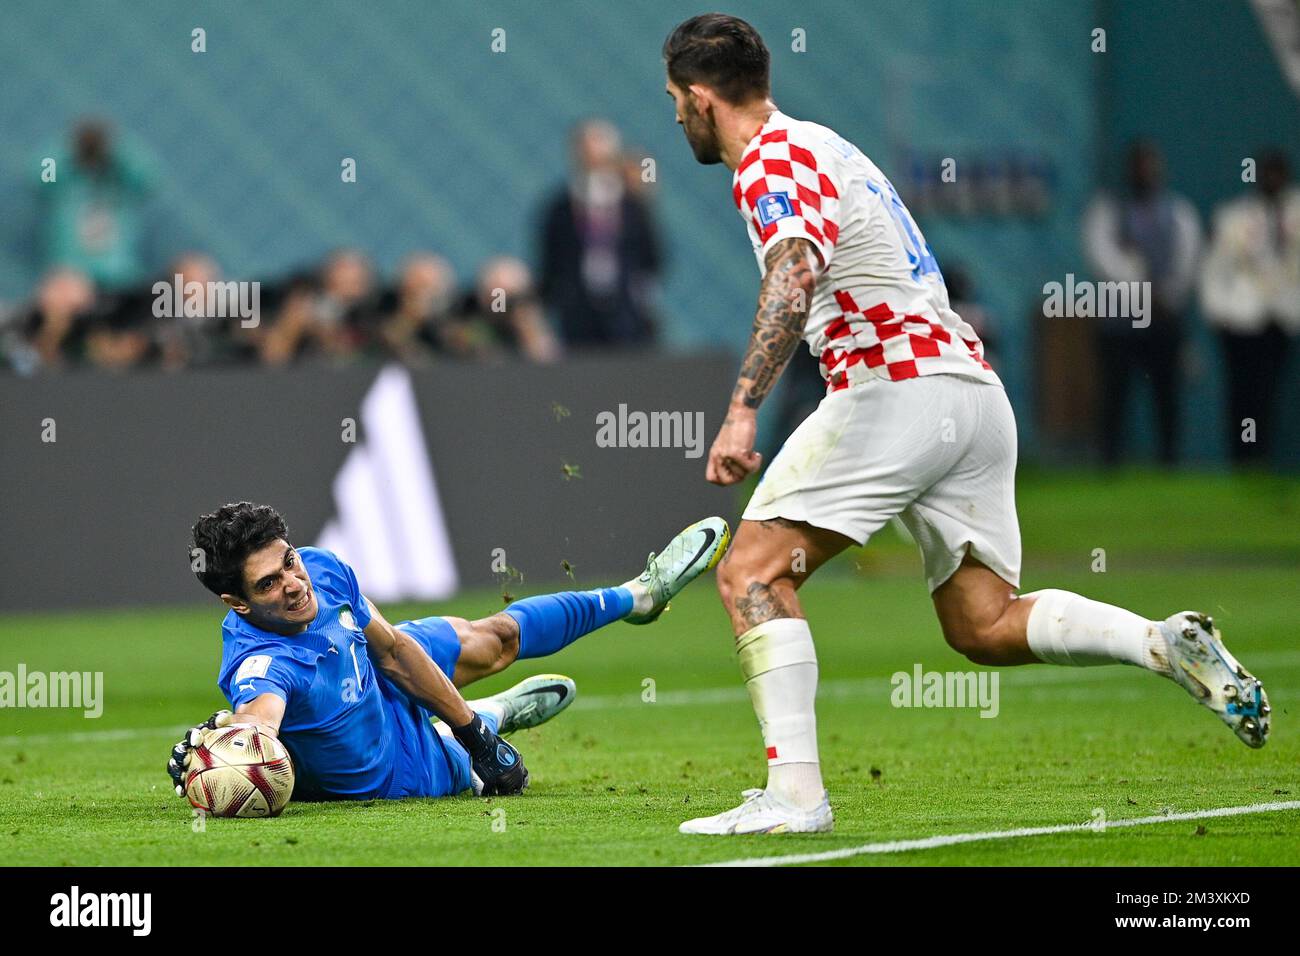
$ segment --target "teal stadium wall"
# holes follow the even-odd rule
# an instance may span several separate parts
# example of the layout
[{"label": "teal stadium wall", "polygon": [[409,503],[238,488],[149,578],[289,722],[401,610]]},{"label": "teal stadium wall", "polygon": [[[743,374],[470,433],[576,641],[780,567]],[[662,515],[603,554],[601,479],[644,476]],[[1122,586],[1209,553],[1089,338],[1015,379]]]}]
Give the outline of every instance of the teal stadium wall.
[{"label": "teal stadium wall", "polygon": [[[361,245],[388,271],[412,248],[432,248],[447,255],[464,278],[488,255],[506,251],[534,259],[534,225],[539,203],[564,173],[568,126],[583,115],[607,115],[657,162],[657,203],[671,261],[664,297],[669,343],[680,348],[742,342],[752,315],[756,276],[751,250],[730,200],[726,170],[694,164],[663,92],[660,44],[674,23],[702,10],[698,3],[466,3],[204,0],[190,4],[112,0],[90,4],[10,0],[0,41],[6,77],[0,100],[0,300],[25,296],[36,274],[31,236],[38,165],[80,114],[107,115],[155,155],[162,178],[160,248],[205,247],[232,276],[270,276],[312,262],[333,246]],[[1187,110],[1151,109],[1116,87],[1139,88],[1162,103],[1203,100],[1219,73],[1196,65],[1151,79],[1160,57],[1178,55],[1183,32],[1207,29],[1219,44],[1238,37],[1256,54],[1233,63],[1235,73],[1277,71],[1247,10],[1220,19],[1214,12],[1234,3],[1202,3],[1191,23],[1149,13],[1157,4],[1024,0],[834,0],[798,5],[769,0],[726,5],[758,26],[772,47],[775,95],[784,111],[836,127],[897,179],[903,149],[954,156],[1011,148],[1043,154],[1056,169],[1055,207],[1045,219],[921,220],[940,261],[967,264],[1006,339],[1000,370],[1022,415],[1022,440],[1033,446],[1030,311],[1044,281],[1082,270],[1076,218],[1096,182],[1103,116],[1145,125],[1157,135],[1187,131]],[[1088,34],[1100,22],[1111,23],[1111,54],[1091,54]],[[345,155],[358,159],[358,183],[341,184],[338,164]],[[1193,196],[1202,206],[1232,189],[1208,183]],[[208,53],[190,53],[192,27],[206,28]],[[492,54],[489,33],[506,29],[507,53]],[[806,30],[808,53],[791,52],[794,28]],[[1245,122],[1240,116],[1219,114],[1214,123]]]}]

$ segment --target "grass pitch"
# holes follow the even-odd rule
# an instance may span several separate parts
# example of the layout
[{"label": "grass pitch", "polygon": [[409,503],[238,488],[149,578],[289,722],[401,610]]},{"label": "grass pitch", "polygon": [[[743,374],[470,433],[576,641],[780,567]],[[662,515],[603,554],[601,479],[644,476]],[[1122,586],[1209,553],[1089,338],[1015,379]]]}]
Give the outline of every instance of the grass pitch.
[{"label": "grass pitch", "polygon": [[[1295,639],[1300,552],[1300,482],[1134,473],[1118,477],[1022,475],[1026,589],[1060,586],[1158,618],[1190,607],[1214,613],[1232,650],[1266,683],[1274,709],[1272,741],[1252,752],[1176,685],[1132,668],[1019,668],[1000,671],[999,713],[986,720],[974,709],[900,709],[890,705],[890,675],[911,669],[979,671],[943,644],[911,546],[891,534],[821,572],[802,592],[819,650],[822,680],[818,709],[823,765],[837,818],[834,834],[719,839],[678,835],[679,820],[732,807],[742,789],[764,781],[761,741],[731,651],[725,619],[706,580],[689,589],[653,628],[613,625],[549,659],[528,661],[468,692],[488,694],[530,673],[559,670],[578,680],[579,701],[553,723],[515,737],[532,770],[533,786],[525,797],[332,804],[292,803],[279,820],[196,820],[171,791],[163,767],[178,732],[223,704],[215,687],[220,608],[28,615],[0,617],[0,669],[104,671],[106,704],[98,721],[60,710],[0,710],[0,862],[12,865],[375,865],[690,864],[823,851],[893,841],[1300,800],[1300,755],[1295,710],[1300,688],[1300,648]],[[847,858],[844,865],[1294,865],[1300,862],[1300,811],[1294,810],[1025,837]],[[499,594],[469,594],[444,606],[386,607],[390,619],[441,612],[478,617],[501,606]],[[1093,571],[1102,548],[1106,571]]]}]

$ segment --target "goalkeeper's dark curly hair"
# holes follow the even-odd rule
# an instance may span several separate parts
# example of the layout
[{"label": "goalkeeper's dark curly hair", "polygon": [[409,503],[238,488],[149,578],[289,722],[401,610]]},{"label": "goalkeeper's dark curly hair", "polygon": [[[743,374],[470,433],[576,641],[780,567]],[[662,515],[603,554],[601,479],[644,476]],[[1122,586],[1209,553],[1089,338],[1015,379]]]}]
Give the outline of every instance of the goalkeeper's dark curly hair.
[{"label": "goalkeeper's dark curly hair", "polygon": [[201,516],[193,526],[190,559],[196,575],[204,586],[218,596],[226,593],[244,596],[243,566],[248,555],[277,539],[288,541],[288,528],[282,516],[272,507],[244,501],[224,505],[213,513]]}]

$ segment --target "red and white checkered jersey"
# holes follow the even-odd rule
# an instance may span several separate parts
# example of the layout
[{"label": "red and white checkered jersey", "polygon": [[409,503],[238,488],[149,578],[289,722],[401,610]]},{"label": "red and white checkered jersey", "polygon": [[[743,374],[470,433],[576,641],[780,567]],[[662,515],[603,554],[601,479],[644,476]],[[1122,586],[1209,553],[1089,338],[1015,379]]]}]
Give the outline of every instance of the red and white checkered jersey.
[{"label": "red and white checkered jersey", "polygon": [[733,196],[740,213],[746,221],[761,273],[765,273],[764,256],[774,243],[792,236],[811,240],[824,264],[810,307],[804,338],[832,392],[872,376],[892,380],[942,373],[962,375],[991,383],[1000,381],[983,357],[983,346],[974,330],[951,308],[942,276],[924,237],[887,178],[861,151],[826,127],[774,112],[746,148],[733,177]]}]

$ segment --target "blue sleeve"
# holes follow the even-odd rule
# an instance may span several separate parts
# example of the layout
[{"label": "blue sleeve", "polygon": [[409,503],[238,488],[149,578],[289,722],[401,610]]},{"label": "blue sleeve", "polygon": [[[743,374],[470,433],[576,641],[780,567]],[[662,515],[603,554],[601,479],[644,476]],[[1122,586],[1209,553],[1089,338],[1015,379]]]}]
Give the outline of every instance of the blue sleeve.
[{"label": "blue sleeve", "polygon": [[351,608],[358,627],[363,629],[370,623],[371,617],[368,602],[360,591],[356,575],[352,568],[332,552],[321,548],[309,547],[299,549],[299,553],[307,565],[315,586],[329,589]]},{"label": "blue sleeve", "polygon": [[291,657],[251,653],[240,660],[228,685],[223,689],[234,711],[265,693],[270,693],[279,697],[288,704],[296,691],[303,687],[304,680],[310,679],[303,673],[302,663]]}]

